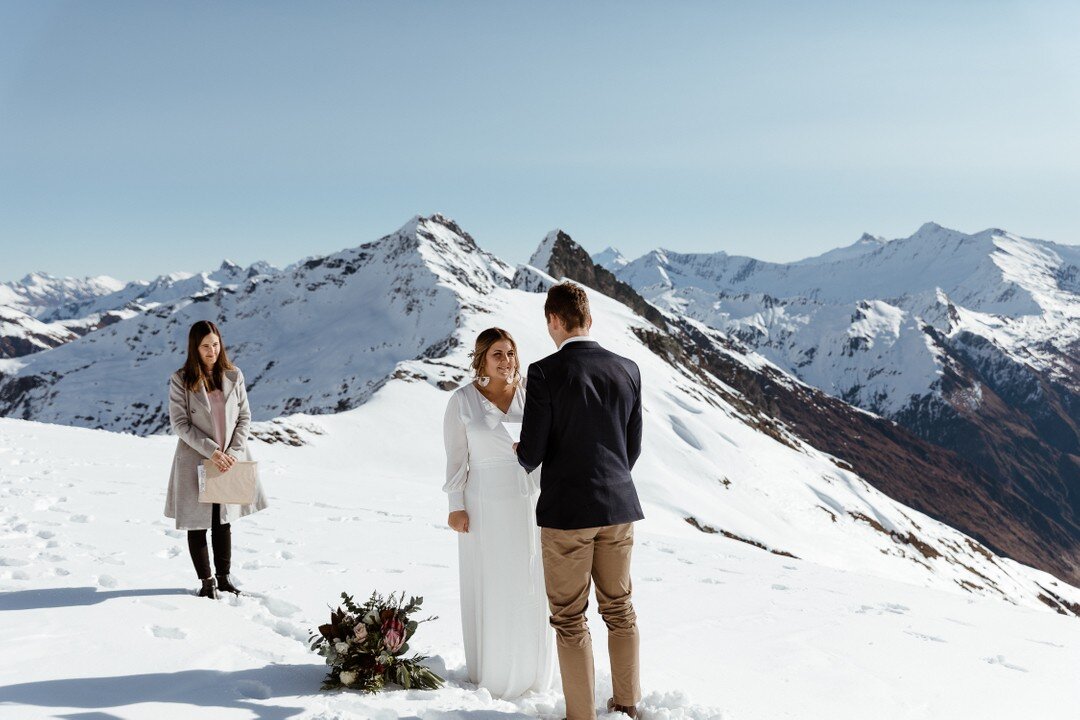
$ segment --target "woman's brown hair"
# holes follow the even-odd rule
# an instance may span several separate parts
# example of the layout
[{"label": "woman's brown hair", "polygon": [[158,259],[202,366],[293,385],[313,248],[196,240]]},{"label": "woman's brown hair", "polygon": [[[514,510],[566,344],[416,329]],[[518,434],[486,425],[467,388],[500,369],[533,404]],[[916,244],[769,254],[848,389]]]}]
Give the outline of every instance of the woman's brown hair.
[{"label": "woman's brown hair", "polygon": [[[234,368],[227,355],[223,338],[219,329],[212,321],[202,320],[193,324],[189,331],[187,357],[183,366],[180,370],[182,379],[188,390],[196,392],[205,387],[207,391],[221,389],[224,371]],[[215,363],[210,373],[206,373],[198,348],[202,341],[211,333],[218,337],[221,347]]]},{"label": "woman's brown hair", "polygon": [[520,359],[516,343],[510,333],[498,327],[492,327],[481,332],[477,337],[473,351],[471,355],[474,378],[480,378],[483,371],[487,353],[494,343],[505,340],[509,342],[513,350],[514,356],[514,371],[517,376],[516,383],[520,383],[521,379],[520,372]]}]

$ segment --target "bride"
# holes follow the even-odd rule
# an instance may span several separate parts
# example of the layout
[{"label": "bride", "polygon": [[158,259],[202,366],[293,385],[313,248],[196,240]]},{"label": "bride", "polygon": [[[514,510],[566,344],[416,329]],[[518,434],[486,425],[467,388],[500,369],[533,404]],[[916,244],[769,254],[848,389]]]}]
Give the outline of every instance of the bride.
[{"label": "bride", "polygon": [[453,393],[444,417],[444,439],[447,457],[447,479],[443,489],[449,493],[450,514],[447,522],[459,535],[460,594],[464,645],[469,678],[499,698],[515,698],[528,690],[547,690],[553,678],[553,631],[549,625],[538,529],[535,519],[537,489],[534,481],[520,466],[512,449],[513,440],[502,422],[521,423],[525,394],[515,342],[507,331],[491,327],[478,335],[472,357],[474,380]]}]

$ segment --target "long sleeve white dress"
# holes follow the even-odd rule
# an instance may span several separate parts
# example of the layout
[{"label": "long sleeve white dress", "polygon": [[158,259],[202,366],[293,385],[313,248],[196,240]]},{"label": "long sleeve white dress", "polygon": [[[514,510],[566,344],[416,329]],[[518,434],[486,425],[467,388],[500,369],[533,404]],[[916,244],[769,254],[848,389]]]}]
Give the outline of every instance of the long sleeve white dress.
[{"label": "long sleeve white dress", "polygon": [[455,391],[448,404],[444,420],[444,436],[447,458],[445,491],[449,494],[450,511],[466,509],[469,516],[469,532],[459,535],[460,592],[464,646],[469,679],[488,690],[496,697],[510,699],[530,690],[548,690],[554,675],[554,634],[549,624],[539,534],[534,515],[538,492],[536,482],[518,465],[510,436],[501,422],[521,422],[526,391],[519,387],[508,413],[504,414],[471,383]]}]

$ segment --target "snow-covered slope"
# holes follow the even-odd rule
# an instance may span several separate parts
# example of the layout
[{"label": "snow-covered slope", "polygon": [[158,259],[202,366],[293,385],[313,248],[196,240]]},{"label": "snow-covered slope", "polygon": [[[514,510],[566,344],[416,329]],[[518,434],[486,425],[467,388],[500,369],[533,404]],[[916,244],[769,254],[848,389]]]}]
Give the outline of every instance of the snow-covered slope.
[{"label": "snow-covered slope", "polygon": [[55,322],[50,316],[60,307],[70,303],[90,302],[97,297],[110,294],[123,287],[123,283],[108,276],[99,276],[80,279],[54,276],[44,273],[33,273],[16,282],[0,283],[0,359],[18,357],[61,345],[78,337],[99,324],[100,317],[72,323]]},{"label": "snow-covered slope", "polygon": [[[451,389],[466,379],[472,339],[493,324],[515,333],[524,363],[552,351],[543,319],[545,272],[523,267],[515,274],[445,217],[418,218],[376,242],[157,307],[57,348],[33,355],[0,388],[11,412],[56,422],[148,433],[163,429],[165,379],[180,364],[187,324],[203,316],[218,319],[233,357],[246,372],[263,470],[274,505],[269,512],[237,523],[237,573],[257,594],[228,604],[175,596],[191,575],[180,534],[159,517],[173,440],[0,419],[0,590],[0,611],[17,620],[0,631],[6,649],[0,697],[25,718],[57,711],[151,712],[184,716],[199,707],[220,716],[337,716],[454,718],[464,711],[497,711],[561,718],[556,693],[501,705],[463,682],[457,620],[455,542],[445,527],[440,419]],[[843,463],[809,445],[781,423],[769,421],[722,378],[672,362],[661,329],[613,299],[591,291],[597,340],[640,364],[644,385],[645,444],[635,476],[646,511],[635,557],[635,587],[644,634],[646,717],[825,718],[1000,717],[1055,708],[1080,650],[1075,620],[1055,614],[1080,612],[1080,592],[1050,575],[999,557],[971,538],[880,493]],[[373,587],[423,593],[441,620],[422,636],[455,682],[449,690],[366,699],[339,695],[301,698],[321,674],[302,644],[341,589],[363,594]],[[51,662],[56,650],[40,641],[41,628],[68,628],[89,627],[70,665]],[[964,699],[926,695],[927,684],[955,676]],[[758,354],[731,350],[732,358],[750,370],[773,366]],[[677,693],[686,690],[717,711],[692,705]],[[134,683],[107,678],[136,674]]]},{"label": "snow-covered slope", "polygon": [[[657,249],[616,271],[616,275],[661,308],[718,329],[730,339],[756,351],[797,378],[847,402],[895,421],[912,433],[950,451],[990,477],[978,483],[1028,538],[1027,549],[1014,549],[1028,560],[1069,558],[1054,570],[1073,581],[1080,577],[1080,301],[1080,248],[1025,238],[997,229],[967,235],[930,223],[910,237],[888,241],[866,235],[853,245],[795,263],[771,263],[724,254],[683,254]],[[967,524],[971,506],[962,493],[952,493],[949,507],[936,506],[933,498],[901,493],[922,510]]]},{"label": "snow-covered slope", "polygon": [[893,417],[924,396],[938,393],[948,356],[927,326],[936,328],[947,338],[966,332],[989,338],[1015,362],[1030,366],[1080,392],[1076,346],[1080,339],[1080,248],[1024,238],[994,228],[970,236],[929,223],[908,238],[886,241],[865,234],[855,245],[787,265],[724,254],[684,254],[658,249],[616,270],[616,275],[661,307],[693,317],[737,337],[801,379],[871,411]]},{"label": "snow-covered slope", "polygon": [[[390,381],[361,407],[340,414],[284,420],[304,445],[254,443],[272,507],[234,525],[234,570],[247,596],[213,603],[187,594],[195,584],[183,537],[161,513],[174,438],[125,435],[0,418],[0,615],[0,717],[35,718],[78,715],[135,718],[435,718],[509,717],[557,720],[565,712],[557,689],[502,703],[466,681],[460,636],[456,539],[445,526],[440,417],[448,394],[427,381],[406,377]],[[913,719],[1010,720],[1030,714],[1048,718],[1080,701],[1072,670],[1080,660],[1080,625],[1025,595],[1014,605],[995,593],[965,591],[949,579],[975,576],[942,557],[930,559],[845,513],[853,509],[901,531],[911,529],[956,559],[949,544],[971,549],[966,539],[871,492],[825,459],[762,438],[699,395],[692,384],[668,378],[668,366],[639,347],[621,324],[636,319],[596,297],[600,341],[641,361],[646,381],[646,450],[636,474],[647,518],[637,526],[634,560],[635,603],[642,628],[643,717],[647,720]],[[399,691],[371,697],[316,691],[325,668],[305,643],[343,589],[362,597],[373,589],[421,594],[436,621],[423,626],[412,645],[452,682],[438,693]],[[539,317],[543,297],[499,289],[492,294],[488,317],[477,316],[461,330],[469,336],[489,320],[515,330],[527,361],[549,350]],[[1075,592],[1039,574],[974,550],[963,561],[1008,588],[1044,583],[1060,594]],[[610,691],[602,623],[591,608],[601,701]],[[690,514],[706,525],[790,551],[800,558],[777,555],[717,533],[701,532],[683,519]],[[460,351],[445,360],[459,367],[465,358]]]},{"label": "snow-covered slope", "polygon": [[14,308],[0,305],[0,358],[14,358],[58,346],[75,339],[77,335],[70,330],[57,323],[45,323],[30,315]]},{"label": "snow-covered slope", "polygon": [[629,262],[618,249],[609,246],[600,252],[593,255],[593,260],[599,265],[613,272],[615,272],[629,263]]},{"label": "snow-covered slope", "polygon": [[[287,273],[251,275],[226,267],[211,275],[173,276],[140,297],[141,312],[49,352],[27,356],[16,374],[0,381],[0,414],[46,421],[143,433],[159,432],[166,427],[164,382],[181,363],[189,325],[197,319],[211,318],[220,324],[232,357],[244,369],[249,387],[260,389],[252,398],[254,416],[259,420],[300,411],[320,413],[340,411],[361,403],[393,373],[399,360],[439,356],[447,350],[459,314],[466,308],[481,309],[484,295],[499,284],[507,285],[513,272],[504,263],[478,249],[472,239],[448,219],[416,217],[397,232],[357,248],[307,261]],[[242,284],[221,283],[244,276]]]},{"label": "snow-covered slope", "polygon": [[0,306],[19,309],[36,317],[67,304],[81,302],[120,290],[125,285],[120,281],[105,275],[83,278],[59,277],[46,273],[38,272],[29,274],[18,281],[0,283]]},{"label": "snow-covered slope", "polygon": [[281,272],[265,262],[258,262],[246,269],[226,259],[216,271],[195,273],[175,272],[160,276],[151,281],[140,280],[131,282],[111,293],[57,306],[48,315],[49,319],[68,320],[97,316],[112,311],[144,312],[164,304],[213,292],[222,289],[235,289],[247,280],[262,276],[272,276]]}]

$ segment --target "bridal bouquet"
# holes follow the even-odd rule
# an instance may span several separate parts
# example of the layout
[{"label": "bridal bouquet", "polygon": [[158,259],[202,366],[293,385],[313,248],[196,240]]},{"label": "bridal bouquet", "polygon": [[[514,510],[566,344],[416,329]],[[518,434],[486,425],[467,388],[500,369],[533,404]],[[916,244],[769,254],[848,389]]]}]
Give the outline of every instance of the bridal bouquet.
[{"label": "bridal bouquet", "polygon": [[311,649],[323,656],[331,669],[323,683],[323,689],[347,688],[373,694],[392,682],[406,689],[437,689],[443,685],[443,679],[420,663],[428,657],[419,655],[404,657],[409,648],[408,643],[420,623],[435,619],[431,617],[417,621],[409,618],[420,609],[423,597],[412,597],[404,604],[404,592],[384,598],[374,591],[366,603],[358,606],[349,594],[342,592],[343,606],[331,612],[330,623],[319,626],[317,633],[312,633]]}]

